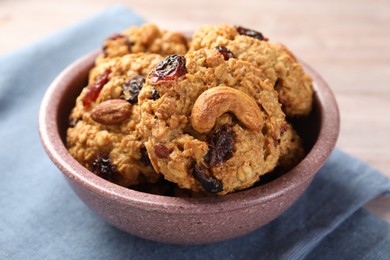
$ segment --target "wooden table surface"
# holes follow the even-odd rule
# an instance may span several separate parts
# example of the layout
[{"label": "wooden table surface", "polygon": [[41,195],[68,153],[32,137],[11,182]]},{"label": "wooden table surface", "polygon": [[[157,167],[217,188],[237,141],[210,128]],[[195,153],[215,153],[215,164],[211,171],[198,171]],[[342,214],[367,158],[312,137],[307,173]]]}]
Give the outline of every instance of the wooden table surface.
[{"label": "wooden table surface", "polygon": [[[245,26],[259,30],[272,41],[285,43],[296,55],[316,69],[325,79],[331,87],[339,104],[341,116],[341,130],[337,145],[341,149],[367,162],[390,177],[390,4],[390,0],[322,0],[318,1],[302,0],[289,1],[285,0],[266,1],[262,0],[242,1],[225,0],[221,1],[200,0],[194,1],[146,1],[72,0],[60,1],[38,0],[0,0],[0,55],[9,52],[69,25],[81,19],[94,14],[111,5],[119,2],[128,6],[148,20],[157,24],[161,27],[172,30],[191,30],[205,24],[215,24],[226,23]],[[390,195],[373,201],[366,207],[390,221]]]}]

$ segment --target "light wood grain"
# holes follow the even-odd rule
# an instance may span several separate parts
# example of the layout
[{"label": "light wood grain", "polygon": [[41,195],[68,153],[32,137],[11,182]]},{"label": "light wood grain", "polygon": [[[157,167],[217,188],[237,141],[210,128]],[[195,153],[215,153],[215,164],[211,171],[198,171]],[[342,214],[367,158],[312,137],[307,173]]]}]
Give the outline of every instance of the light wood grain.
[{"label": "light wood grain", "polygon": [[[291,1],[285,0],[265,1],[261,0],[245,1],[234,1],[230,0],[218,1],[203,0],[191,1],[139,1],[116,1],[128,6],[148,20],[168,29],[175,30],[192,30],[201,25],[226,23],[242,25],[260,30],[274,42],[283,42],[299,57],[315,68],[327,81],[336,95],[341,113],[341,131],[337,146],[347,152],[367,162],[390,177],[390,17],[390,0],[335,0],[319,1],[301,0]],[[75,0],[58,1],[40,0],[0,0],[0,54],[10,52],[69,25],[88,16],[95,14],[114,3],[108,0],[87,0],[83,1]],[[386,197],[369,204],[368,208],[390,221],[390,198]]]}]

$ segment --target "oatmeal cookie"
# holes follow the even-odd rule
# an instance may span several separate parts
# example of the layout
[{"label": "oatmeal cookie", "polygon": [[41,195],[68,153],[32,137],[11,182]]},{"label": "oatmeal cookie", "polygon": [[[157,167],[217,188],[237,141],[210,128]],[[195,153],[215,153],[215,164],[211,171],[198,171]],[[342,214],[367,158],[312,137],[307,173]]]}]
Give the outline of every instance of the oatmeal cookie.
[{"label": "oatmeal cookie", "polygon": [[145,24],[138,27],[135,26],[123,31],[119,34],[115,34],[105,40],[103,47],[102,54],[97,58],[96,63],[98,64],[104,62],[109,59],[126,55],[132,53],[155,53],[164,56],[172,54],[184,54],[187,52],[188,48],[187,38],[181,33],[164,30],[159,29],[155,24]]},{"label": "oatmeal cookie", "polygon": [[305,152],[302,145],[302,141],[299,135],[294,129],[292,125],[286,122],[282,128],[282,135],[280,143],[280,155],[277,166],[281,168],[286,170],[290,169],[296,165],[297,163],[301,161],[304,156]]},{"label": "oatmeal cookie", "polygon": [[252,63],[263,72],[270,81],[270,83],[277,91],[279,95],[279,100],[283,106],[283,111],[290,117],[295,117],[304,116],[310,113],[312,104],[312,97],[313,93],[312,80],[304,71],[302,67],[292,53],[283,45],[269,43],[261,33],[241,27],[235,27],[228,25],[222,25],[220,26],[205,26],[196,31],[193,36],[190,45],[190,50],[197,50],[203,48],[226,48],[231,54],[235,58]]},{"label": "oatmeal cookie", "polygon": [[138,95],[143,86],[145,78],[156,64],[164,58],[157,54],[129,54],[122,57],[114,58],[93,68],[90,73],[89,84],[82,91],[70,116],[70,126],[67,132],[67,146],[69,151],[76,160],[96,174],[115,183],[126,187],[146,182],[154,182],[158,180],[159,176],[153,169],[151,165],[139,131],[137,125],[140,121],[140,108],[138,104]]},{"label": "oatmeal cookie", "polygon": [[224,53],[213,49],[201,49],[197,51],[189,52],[184,56],[176,55],[168,56],[151,72],[139,96],[142,118],[139,127],[146,141],[145,145],[155,170],[163,174],[166,179],[177,184],[182,188],[190,189],[196,192],[204,190],[221,195],[250,187],[264,174],[270,171],[276,166],[280,152],[281,128],[285,121],[285,116],[278,101],[277,93],[262,72],[250,63],[236,59],[226,59]]}]

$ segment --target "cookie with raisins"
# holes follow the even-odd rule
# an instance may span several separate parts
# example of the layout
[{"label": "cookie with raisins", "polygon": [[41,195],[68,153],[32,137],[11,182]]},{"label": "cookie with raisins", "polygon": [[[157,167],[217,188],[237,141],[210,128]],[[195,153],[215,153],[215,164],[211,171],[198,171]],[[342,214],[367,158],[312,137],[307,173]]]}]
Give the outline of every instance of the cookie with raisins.
[{"label": "cookie with raisins", "polygon": [[164,56],[172,54],[185,54],[188,49],[188,41],[186,36],[182,33],[169,31],[158,28],[156,25],[148,23],[140,26],[133,26],[119,33],[114,34],[106,39],[103,46],[101,55],[97,58],[96,63],[99,64],[112,58],[119,57],[132,53],[155,53]]},{"label": "cookie with raisins", "polygon": [[279,95],[279,100],[286,115],[290,117],[300,117],[308,115],[311,111],[313,95],[312,79],[304,71],[301,65],[295,57],[284,45],[271,43],[259,32],[238,26],[222,25],[220,26],[205,26],[195,31],[190,44],[190,50],[197,50],[203,48],[224,48],[225,52],[228,50],[231,56],[240,60],[249,62],[261,70],[266,76]]},{"label": "cookie with raisins", "polygon": [[[250,63],[231,58],[227,59],[218,49],[202,49],[183,55],[172,55],[163,60],[149,75],[139,95],[139,103],[142,117],[140,127],[151,162],[155,170],[163,175],[168,180],[177,184],[182,188],[189,189],[195,192],[204,191],[221,195],[250,187],[264,174],[271,171],[277,164],[280,152],[281,127],[285,122],[285,116],[278,101],[277,94],[263,73]],[[212,120],[211,127],[201,128],[196,127],[195,119],[196,107],[203,107],[197,103],[199,99],[212,100],[207,104],[211,110],[204,111],[204,116],[215,114],[213,119],[200,119],[200,124]],[[256,122],[251,122],[251,115],[256,117]],[[229,103],[229,108],[223,107]]]},{"label": "cookie with raisins", "polygon": [[[77,99],[76,104],[70,115],[70,121],[74,123],[67,129],[67,147],[71,155],[78,161],[97,175],[109,181],[126,187],[144,183],[153,183],[160,178],[151,165],[150,161],[145,149],[142,138],[137,126],[140,122],[141,117],[138,96],[150,71],[164,58],[157,54],[139,54],[130,54],[120,57],[113,58],[97,65],[91,70],[88,84]],[[105,120],[97,120],[103,116]],[[111,124],[109,119],[114,119]]]}]

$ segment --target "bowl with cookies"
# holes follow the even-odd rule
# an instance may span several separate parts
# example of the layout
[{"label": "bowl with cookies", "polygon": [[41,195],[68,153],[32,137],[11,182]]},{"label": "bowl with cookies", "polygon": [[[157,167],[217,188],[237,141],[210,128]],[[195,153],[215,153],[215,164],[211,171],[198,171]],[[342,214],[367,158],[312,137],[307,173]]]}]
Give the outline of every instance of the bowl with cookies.
[{"label": "bowl with cookies", "polygon": [[40,137],[47,154],[64,175],[68,183],[84,203],[109,223],[124,231],[143,238],[161,242],[179,244],[200,244],[220,241],[243,235],[261,227],[279,216],[295,202],[308,186],[335,146],[339,131],[339,114],[336,101],[326,82],[309,66],[296,58],[286,46],[271,42],[259,32],[240,26],[223,25],[201,27],[191,35],[163,30],[152,24],[145,24],[108,37],[100,50],[87,54],[67,67],[51,84],[42,101],[39,118]]}]

